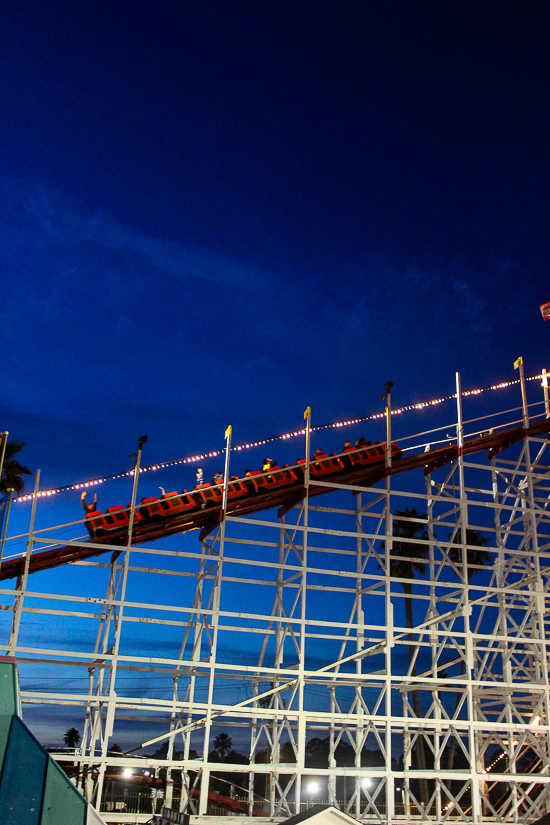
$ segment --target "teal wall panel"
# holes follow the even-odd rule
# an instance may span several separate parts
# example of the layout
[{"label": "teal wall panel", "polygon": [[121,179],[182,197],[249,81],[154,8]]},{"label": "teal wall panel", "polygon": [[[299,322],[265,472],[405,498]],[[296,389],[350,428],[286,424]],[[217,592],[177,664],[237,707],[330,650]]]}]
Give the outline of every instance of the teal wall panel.
[{"label": "teal wall panel", "polygon": [[41,825],[86,825],[86,802],[63,771],[51,758],[48,764],[42,814]]},{"label": "teal wall panel", "polygon": [[17,713],[18,707],[18,692],[17,671],[15,665],[6,661],[0,661],[0,782],[2,774],[5,754],[7,746],[12,717]]},{"label": "teal wall panel", "polygon": [[0,782],[1,784],[4,763],[8,740],[12,722],[12,717],[8,716],[0,715]]},{"label": "teal wall panel", "polygon": [[20,719],[20,698],[17,671],[15,660],[8,657],[0,657],[0,825],[84,825],[88,822],[99,823],[103,821],[77,790],[60,767],[48,754]]},{"label": "teal wall panel", "polygon": [[5,662],[0,662],[0,714],[11,716],[18,713],[18,692],[17,671],[13,664]]},{"label": "teal wall panel", "polygon": [[48,759],[48,754],[24,725],[19,718],[13,716],[13,720],[6,752],[0,788],[0,821],[5,825],[40,825],[42,802]]}]

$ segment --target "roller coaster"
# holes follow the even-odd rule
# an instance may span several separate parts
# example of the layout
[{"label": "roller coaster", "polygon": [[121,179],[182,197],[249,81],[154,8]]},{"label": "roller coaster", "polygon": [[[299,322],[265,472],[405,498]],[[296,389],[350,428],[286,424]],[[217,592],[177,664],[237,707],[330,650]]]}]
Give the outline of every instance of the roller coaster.
[{"label": "roller coaster", "polygon": [[[479,432],[477,419],[463,422],[461,392],[457,392],[456,438],[446,437],[450,424],[440,427],[442,446],[405,451],[400,438],[312,456],[230,477],[227,463],[223,481],[144,498],[86,513],[88,537],[66,541],[29,532],[26,553],[6,558],[0,565],[2,621],[11,620],[5,650],[23,669],[22,698],[27,708],[52,706],[83,717],[82,742],[75,752],[55,754],[109,822],[145,822],[160,804],[189,813],[195,823],[230,811],[235,817],[284,819],[317,801],[332,804],[364,823],[424,822],[528,823],[550,811],[550,461],[550,417],[546,395],[545,413],[530,412],[524,396],[520,422],[515,408]],[[228,733],[241,757],[218,759],[211,749],[217,733]],[[132,808],[132,791],[113,779],[124,768],[139,778],[140,801]],[[60,677],[43,689],[24,673],[54,672]],[[125,736],[132,748],[118,755],[109,746]],[[34,575],[61,567],[60,580]],[[165,797],[143,801],[151,788]],[[326,755],[315,762],[311,742]]]},{"label": "roller coaster", "polygon": [[[315,480],[329,480],[335,484],[371,487],[384,478],[421,468],[426,476],[457,459],[460,454],[464,456],[486,451],[488,459],[525,438],[550,433],[550,420],[545,418],[526,427],[516,427],[465,440],[460,449],[455,442],[427,453],[423,452],[403,459],[401,447],[391,443],[392,465],[386,466],[384,460],[385,450],[384,441],[358,449],[351,448],[338,455],[321,455],[311,462],[310,475],[312,482],[308,489],[308,498],[330,493],[330,487],[315,486]],[[145,498],[136,510],[132,546],[200,528],[200,540],[206,538],[222,521],[223,482],[213,485],[200,485],[192,492],[171,492],[159,498]],[[267,472],[255,471],[240,479],[228,480],[227,515],[248,515],[277,507],[279,518],[305,498],[304,475],[305,458],[294,465],[274,466]],[[86,515],[86,524],[93,544],[100,538],[103,545],[124,543],[130,519],[130,506],[114,505],[105,514],[96,510]],[[29,574],[102,554],[106,549],[66,546],[35,553],[30,557]],[[24,565],[24,554],[19,558],[8,559],[0,569],[0,580],[21,576]]]}]

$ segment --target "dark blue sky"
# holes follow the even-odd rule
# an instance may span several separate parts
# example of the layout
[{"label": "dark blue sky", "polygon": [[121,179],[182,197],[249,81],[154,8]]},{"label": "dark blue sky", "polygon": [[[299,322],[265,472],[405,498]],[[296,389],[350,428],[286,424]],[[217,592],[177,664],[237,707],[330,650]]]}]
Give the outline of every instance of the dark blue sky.
[{"label": "dark blue sky", "polygon": [[548,278],[549,133],[548,6],[543,2],[284,2],[42,3],[5,0],[1,9],[0,248],[1,271],[2,428],[26,443],[26,463],[43,468],[45,486],[108,473],[124,467],[139,435],[149,434],[148,461],[178,457],[220,444],[230,422],[239,441],[296,427],[309,404],[317,423],[375,411],[385,380],[394,379],[396,405],[453,391],[454,370],[461,369],[465,385],[475,386],[510,376],[513,359],[522,353],[529,373],[546,366],[548,334],[537,305],[550,297]]},{"label": "dark blue sky", "polygon": [[[138,436],[147,433],[146,464],[222,447],[225,428],[231,422],[238,443],[302,426],[304,408],[311,404],[314,425],[380,411],[384,382],[393,379],[395,406],[453,393],[455,371],[460,369],[465,389],[513,378],[512,361],[523,354],[527,374],[548,366],[549,325],[542,323],[538,304],[550,299],[548,268],[550,74],[548,64],[550,13],[547,2],[501,0],[274,2],[111,2],[4,0],[0,8],[0,428],[28,444],[22,457],[34,469],[42,467],[44,488],[128,469]],[[81,517],[77,492],[40,503],[39,527]],[[394,421],[395,439],[441,422],[415,415]],[[126,479],[100,492],[101,507],[129,501],[131,483]],[[42,573],[38,587],[60,591],[82,568]],[[304,445],[288,442],[273,449],[278,460],[294,462]],[[11,532],[28,530],[29,505],[15,506]],[[192,472],[170,474],[170,489],[193,486]],[[141,494],[153,494],[165,479],[146,477]],[[468,414],[481,414],[485,397],[468,405]],[[509,407],[519,403],[517,388],[504,396]],[[381,439],[383,428],[371,426],[364,434]],[[440,414],[453,421],[452,405]]]}]

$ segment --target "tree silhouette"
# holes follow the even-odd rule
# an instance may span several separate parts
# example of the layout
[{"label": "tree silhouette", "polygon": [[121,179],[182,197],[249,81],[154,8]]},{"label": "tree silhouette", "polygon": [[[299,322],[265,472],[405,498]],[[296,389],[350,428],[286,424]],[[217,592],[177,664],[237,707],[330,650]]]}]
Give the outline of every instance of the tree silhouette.
[{"label": "tree silhouette", "polygon": [[[466,530],[466,543],[468,546],[466,550],[467,576],[469,583],[473,576],[481,572],[478,568],[484,566],[488,566],[492,560],[491,552],[481,549],[489,543],[489,538],[485,536],[477,530],[468,528]],[[459,569],[462,575],[462,548],[458,546],[461,542],[461,534],[458,530],[449,549],[449,556],[453,562]]]},{"label": "tree silhouette", "polygon": [[[423,524],[417,522],[426,521],[426,514],[421,514],[414,508],[405,508],[405,510],[396,510],[396,516],[401,517],[394,520],[392,533],[393,537],[393,543],[391,555],[389,562],[389,575],[393,578],[406,579],[401,583],[405,596],[405,612],[407,626],[411,632],[408,633],[410,670],[412,677],[416,676],[414,637],[412,632],[414,625],[412,591],[412,581],[417,573],[420,577],[426,572],[426,565],[423,560],[427,558],[428,552],[427,544],[411,541],[415,539],[425,542],[428,538],[428,532]],[[420,730],[417,740],[416,749],[418,770],[426,770],[424,740]],[[419,690],[412,690],[412,703],[414,714],[417,719],[421,717]],[[426,779],[420,779],[420,786],[422,801],[427,804],[428,800],[428,787]],[[410,541],[400,541],[405,538]]]},{"label": "tree silhouette", "polygon": [[12,441],[7,443],[5,452],[0,481],[0,491],[5,492],[8,488],[13,488],[17,494],[21,494],[25,485],[22,475],[33,475],[32,471],[27,467],[21,464],[15,457],[26,445],[22,442]]},{"label": "tree silhouette", "polygon": [[[480,567],[487,566],[492,562],[491,552],[481,549],[489,543],[489,539],[476,529],[467,528],[465,537],[467,546],[466,551],[467,579],[469,584],[473,576],[481,572]],[[449,550],[449,557],[463,575],[463,555],[461,545],[461,533],[457,530]],[[455,758],[456,740],[454,736],[450,743],[448,756],[447,769],[452,770]],[[457,691],[453,716],[455,716],[460,702],[461,693]],[[465,659],[461,658],[459,676],[463,676],[466,671]]]},{"label": "tree silhouette", "polygon": [[[414,508],[407,508],[402,511],[396,511],[396,515],[403,519],[396,519],[393,524],[393,544],[392,557],[400,556],[401,558],[390,558],[390,574],[391,578],[414,579],[417,572],[421,577],[426,572],[426,565],[424,561],[429,553],[426,544],[399,541],[399,538],[428,540],[428,534],[424,526],[407,519],[426,520],[426,514],[421,514]],[[405,607],[407,627],[412,630],[413,626],[412,582],[401,582],[405,595]],[[412,660],[414,648],[410,648],[409,652]],[[413,636],[409,633],[409,640],[412,646]]]},{"label": "tree silhouette", "polygon": [[225,755],[231,751],[232,747],[232,740],[230,736],[224,732],[217,734],[214,740],[213,744],[214,750],[218,752],[223,760]]},{"label": "tree silhouette", "polygon": [[296,754],[293,746],[290,741],[286,741],[281,745],[280,752],[280,761],[283,763],[296,763]]},{"label": "tree silhouette", "polygon": [[76,748],[78,745],[81,739],[79,731],[76,728],[72,727],[65,732],[63,739],[64,743],[67,748]]}]

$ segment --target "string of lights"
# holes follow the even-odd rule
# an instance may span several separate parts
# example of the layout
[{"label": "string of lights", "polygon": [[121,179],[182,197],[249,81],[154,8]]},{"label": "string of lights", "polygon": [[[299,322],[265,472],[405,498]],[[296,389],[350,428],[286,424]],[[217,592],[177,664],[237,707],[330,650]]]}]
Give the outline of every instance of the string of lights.
[{"label": "string of lights", "polygon": [[482,773],[486,774],[490,772],[493,767],[502,759],[508,755],[503,751],[489,766],[482,771]]},{"label": "string of lights", "polygon": [[[134,475],[134,469],[86,481],[58,487],[36,493],[38,497],[50,497],[60,493],[77,490],[82,490],[102,484],[106,482]],[[216,449],[208,452],[151,465],[140,468],[140,474],[181,465],[192,464],[225,454],[225,449]],[[231,451],[236,452],[261,446],[278,441],[282,441],[304,435],[306,430],[302,428],[291,432],[231,446]],[[311,432],[318,432],[329,429],[341,428],[379,419],[384,419],[385,411],[365,416],[311,427]],[[456,399],[456,392],[439,398],[408,405],[390,410],[393,416],[416,410],[421,410],[438,405],[447,401]],[[462,396],[466,397],[510,387],[519,384],[521,380],[517,379],[480,388],[462,391]],[[13,502],[22,503],[32,500],[33,494],[16,497]],[[531,376],[525,377],[526,381],[538,380],[544,377],[541,373]]]},{"label": "string of lights", "polygon": [[[488,774],[495,765],[503,758],[507,756],[506,752],[502,752],[489,766],[482,771],[483,774]],[[443,811],[447,811],[453,808],[455,803],[451,800],[443,809]],[[467,785],[466,791],[470,790],[471,785]],[[470,809],[469,807],[465,813],[467,813]]]},{"label": "string of lights", "polygon": [[[488,774],[497,763],[502,759],[508,757],[508,752],[503,751],[481,772],[484,774]],[[446,811],[454,806],[454,802],[450,801],[443,810]],[[538,715],[531,724],[534,726],[538,725],[540,721],[540,717]],[[469,784],[465,790],[467,791],[472,787]],[[465,813],[467,813],[470,809],[469,807]],[[514,742],[514,745],[517,745],[517,742]]]}]

